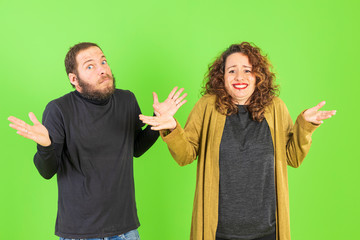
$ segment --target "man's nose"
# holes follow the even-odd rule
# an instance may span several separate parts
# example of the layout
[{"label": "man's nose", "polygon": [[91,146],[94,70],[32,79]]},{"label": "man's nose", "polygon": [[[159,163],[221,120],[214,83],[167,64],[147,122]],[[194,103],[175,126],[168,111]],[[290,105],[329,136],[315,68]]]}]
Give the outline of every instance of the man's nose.
[{"label": "man's nose", "polygon": [[105,75],[106,73],[106,71],[104,65],[100,65],[98,68],[99,71],[98,72],[99,75]]}]

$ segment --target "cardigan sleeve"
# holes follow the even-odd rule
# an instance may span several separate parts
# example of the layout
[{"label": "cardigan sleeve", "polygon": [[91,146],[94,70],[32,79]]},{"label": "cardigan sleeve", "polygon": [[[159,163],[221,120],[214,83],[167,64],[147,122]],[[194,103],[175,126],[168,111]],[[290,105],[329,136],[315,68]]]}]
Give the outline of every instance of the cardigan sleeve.
[{"label": "cardigan sleeve", "polygon": [[167,143],[169,150],[171,154],[175,160],[180,166],[184,166],[193,162],[197,158],[201,139],[201,134],[203,125],[204,117],[204,102],[202,97],[196,104],[192,110],[188,118],[184,128],[183,129],[176,119],[176,128],[170,133],[166,135],[167,131],[163,130],[160,131],[160,134],[163,140]]},{"label": "cardigan sleeve", "polygon": [[317,125],[307,122],[303,116],[304,110],[297,118],[297,119],[294,125],[287,108],[284,103],[280,99],[282,107],[281,105],[282,116],[284,124],[286,144],[286,150],[287,164],[292,167],[296,168],[300,166],[309,151],[312,142],[311,135],[319,125]]}]

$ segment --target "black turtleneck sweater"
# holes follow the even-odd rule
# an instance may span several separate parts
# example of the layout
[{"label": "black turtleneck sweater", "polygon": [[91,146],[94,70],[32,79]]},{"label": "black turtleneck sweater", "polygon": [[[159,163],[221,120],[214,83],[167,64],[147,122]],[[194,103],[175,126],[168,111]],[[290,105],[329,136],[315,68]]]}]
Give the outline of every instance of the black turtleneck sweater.
[{"label": "black turtleneck sweater", "polygon": [[149,126],[142,131],[143,124],[139,119],[140,109],[133,92],[116,89],[113,95],[108,99],[102,102],[85,99],[76,91],[70,93],[50,102],[45,109],[43,116],[43,124],[48,130],[52,143],[49,147],[38,146],[38,150],[34,157],[34,162],[39,172],[44,178],[49,179],[57,173],[58,189],[58,210],[55,231],[56,235],[66,238],[102,238],[125,233],[136,228],[140,225],[138,220],[135,199],[133,172],[133,156],[139,157],[151,147],[158,137],[158,132],[152,131]]}]

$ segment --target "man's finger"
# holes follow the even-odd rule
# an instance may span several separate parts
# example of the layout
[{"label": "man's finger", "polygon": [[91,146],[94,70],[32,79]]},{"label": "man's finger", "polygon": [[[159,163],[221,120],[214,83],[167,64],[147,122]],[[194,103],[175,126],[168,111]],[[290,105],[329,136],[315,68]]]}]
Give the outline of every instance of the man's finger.
[{"label": "man's finger", "polygon": [[30,112],[29,115],[30,120],[35,124],[41,124],[36,117],[34,113]]},{"label": "man's finger", "polygon": [[24,127],[28,126],[27,125],[25,122],[15,117],[11,116],[8,118],[9,121],[17,125]]},{"label": "man's finger", "polygon": [[157,118],[152,116],[147,116],[140,114],[139,117],[139,119],[142,119],[140,120],[144,119],[149,120]]},{"label": "man's finger", "polygon": [[26,133],[27,135],[30,131],[30,128],[25,127],[15,124],[10,124],[9,126],[14,129],[18,131],[19,132]]},{"label": "man's finger", "polygon": [[139,115],[139,119],[144,123],[150,125],[156,125],[157,121],[155,117],[148,117],[143,115]]},{"label": "man's finger", "polygon": [[35,140],[35,136],[30,134],[27,132],[17,131],[17,135],[18,134],[22,136],[31,140]]}]

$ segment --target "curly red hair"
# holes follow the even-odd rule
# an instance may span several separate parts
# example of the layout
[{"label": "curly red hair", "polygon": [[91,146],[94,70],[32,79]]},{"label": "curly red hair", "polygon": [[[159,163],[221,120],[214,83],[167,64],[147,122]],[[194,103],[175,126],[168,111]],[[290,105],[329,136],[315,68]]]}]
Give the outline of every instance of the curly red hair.
[{"label": "curly red hair", "polygon": [[225,88],[224,79],[225,69],[225,65],[227,57],[234,53],[241,53],[245,55],[249,58],[249,61],[252,65],[252,71],[256,78],[256,86],[254,92],[248,101],[247,109],[251,113],[253,120],[260,122],[264,119],[264,115],[265,107],[270,104],[273,98],[278,95],[278,85],[275,84],[275,75],[271,70],[272,66],[268,60],[266,55],[262,55],[261,50],[254,45],[247,42],[243,42],[239,44],[233,44],[227,49],[215,60],[213,64],[209,65],[208,71],[204,79],[205,85],[203,88],[202,95],[207,94],[216,95],[216,109],[223,114],[230,115],[237,113],[238,108]]}]

